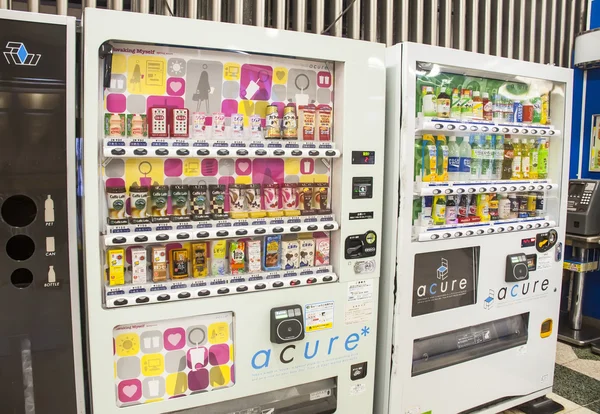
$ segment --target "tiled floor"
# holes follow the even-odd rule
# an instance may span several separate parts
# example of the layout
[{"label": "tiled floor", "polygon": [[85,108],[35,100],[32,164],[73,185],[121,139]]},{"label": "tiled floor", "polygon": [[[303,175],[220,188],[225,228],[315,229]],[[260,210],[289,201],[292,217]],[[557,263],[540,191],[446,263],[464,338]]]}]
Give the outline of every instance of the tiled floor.
[{"label": "tiled floor", "polygon": [[[600,356],[592,354],[589,348],[576,348],[559,342],[557,346],[555,375],[553,393],[548,396],[565,407],[563,413],[579,414],[592,413],[600,413]],[[509,410],[502,414],[520,414],[520,410]]]}]

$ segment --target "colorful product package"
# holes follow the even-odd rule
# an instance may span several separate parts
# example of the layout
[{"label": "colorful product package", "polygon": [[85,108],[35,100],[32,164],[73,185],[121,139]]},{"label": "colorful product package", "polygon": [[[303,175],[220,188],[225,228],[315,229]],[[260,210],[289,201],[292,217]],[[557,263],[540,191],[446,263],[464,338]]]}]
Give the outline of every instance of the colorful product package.
[{"label": "colorful product package", "polygon": [[126,120],[127,136],[133,138],[144,138],[148,136],[147,129],[146,114],[128,114]]},{"label": "colorful product package", "polygon": [[331,136],[332,114],[332,108],[327,105],[319,105],[318,110],[317,121],[318,127],[319,141],[331,141]]},{"label": "colorful product package", "polygon": [[316,107],[312,104],[308,105],[303,105],[299,107],[299,128],[300,134],[299,138],[303,140],[315,141],[315,131],[316,111]]},{"label": "colorful product package", "polygon": [[211,275],[223,275],[227,274],[227,262],[226,258],[227,252],[227,240],[215,240],[211,242]]},{"label": "colorful product package", "polygon": [[162,282],[167,280],[167,257],[166,248],[163,246],[152,247],[152,259],[153,281],[156,282]]},{"label": "colorful product package", "polygon": [[162,223],[170,221],[167,213],[168,203],[169,186],[165,185],[155,185],[150,186],[150,203],[151,221],[154,223]]},{"label": "colorful product package", "polygon": [[310,235],[303,237],[301,234],[299,241],[299,267],[310,267],[314,266],[315,241],[313,240],[312,235]]},{"label": "colorful product package", "polygon": [[108,205],[108,225],[123,225],[128,223],[126,208],[127,191],[125,187],[106,187],[106,193]]},{"label": "colorful product package", "polygon": [[281,268],[280,260],[281,248],[281,235],[271,235],[265,236],[264,243],[264,264],[263,266],[266,271],[277,270]]},{"label": "colorful product package", "polygon": [[114,137],[121,138],[125,137],[125,114],[116,114],[106,113],[104,119],[104,130],[105,136],[110,137]]},{"label": "colorful product package", "polygon": [[147,253],[145,248],[141,247],[135,247],[131,249],[132,278],[132,283],[147,283]]},{"label": "colorful product package", "polygon": [[188,249],[183,248],[181,249],[174,249],[170,251],[171,255],[170,262],[170,270],[172,280],[183,279],[187,279],[189,276],[189,253]]},{"label": "colorful product package", "polygon": [[202,112],[192,112],[192,136],[195,138],[206,138],[207,134],[206,118],[207,118],[206,114]]},{"label": "colorful product package", "polygon": [[217,112],[219,113],[213,113],[212,117],[213,133],[213,137],[216,139],[221,139],[224,137],[225,133],[225,114],[221,112]]},{"label": "colorful product package", "polygon": [[244,138],[244,114],[236,113],[231,115],[231,137],[234,139],[239,139]]},{"label": "colorful product package", "polygon": [[262,262],[261,257],[261,240],[250,240],[246,242],[247,248],[247,264],[249,273],[254,273],[261,272],[262,268],[261,263]]},{"label": "colorful product package", "polygon": [[200,278],[208,276],[208,244],[205,242],[192,243],[192,274],[194,278]]},{"label": "colorful product package", "polygon": [[112,249],[107,251],[108,277],[108,281],[110,286],[119,285],[123,285],[125,282],[125,249]]},{"label": "colorful product package", "polygon": [[242,241],[230,241],[229,256],[230,268],[231,274],[242,274],[246,273],[246,243]]},{"label": "colorful product package", "polygon": [[189,186],[185,184],[175,184],[170,186],[171,196],[172,211],[171,220],[175,222],[185,221],[189,220],[190,216],[189,211]]},{"label": "colorful product package", "polygon": [[325,233],[319,232],[314,234],[315,248],[315,266],[329,265],[329,261],[330,241],[329,236]]},{"label": "colorful product package", "polygon": [[288,239],[282,241],[281,246],[281,255],[283,260],[282,267],[284,269],[294,269],[299,268],[299,241],[295,239]]},{"label": "colorful product package", "polygon": [[129,188],[130,200],[131,214],[130,221],[132,224],[149,223],[150,219],[148,212],[148,206],[149,190],[147,186],[138,186],[136,182]]}]

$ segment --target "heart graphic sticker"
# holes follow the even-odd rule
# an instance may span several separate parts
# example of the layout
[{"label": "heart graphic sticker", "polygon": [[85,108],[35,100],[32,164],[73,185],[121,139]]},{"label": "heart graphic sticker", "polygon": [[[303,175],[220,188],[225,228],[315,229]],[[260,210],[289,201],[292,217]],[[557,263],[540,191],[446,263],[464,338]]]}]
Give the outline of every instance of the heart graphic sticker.
[{"label": "heart graphic sticker", "polygon": [[175,334],[170,334],[167,339],[169,343],[173,346],[177,346],[181,340],[182,339],[182,335],[178,333],[173,333]]},{"label": "heart graphic sticker", "polygon": [[122,389],[123,393],[129,398],[132,398],[138,390],[138,388],[136,385],[132,384],[131,385],[125,386]]}]

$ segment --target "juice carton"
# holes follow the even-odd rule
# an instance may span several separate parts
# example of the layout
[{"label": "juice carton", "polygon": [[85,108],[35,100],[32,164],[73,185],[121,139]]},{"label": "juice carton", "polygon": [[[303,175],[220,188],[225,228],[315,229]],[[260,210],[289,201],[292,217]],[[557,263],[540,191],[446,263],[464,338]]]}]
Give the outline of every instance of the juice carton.
[{"label": "juice carton", "polygon": [[330,241],[329,236],[325,233],[319,232],[314,234],[315,248],[315,266],[329,265],[329,261]]},{"label": "juice carton", "polygon": [[226,258],[227,252],[227,244],[226,240],[216,240],[211,242],[211,275],[225,275],[227,272],[227,262]]},{"label": "juice carton", "polygon": [[147,283],[147,253],[145,248],[141,247],[136,247],[131,249],[132,278],[132,283]]},{"label": "juice carton", "polygon": [[153,280],[155,282],[161,282],[167,280],[167,258],[166,249],[164,246],[152,247],[152,258]]},{"label": "juice carton", "polygon": [[250,240],[246,242],[247,246],[247,257],[248,273],[256,273],[262,271],[261,262],[261,240]]},{"label": "juice carton", "polygon": [[282,263],[282,268],[287,269],[292,269],[299,268],[299,241],[294,239],[287,240],[283,240],[282,243],[281,254],[283,262]]},{"label": "juice carton", "polygon": [[311,235],[310,237],[306,238],[301,237],[299,240],[299,267],[310,267],[314,266],[315,241],[313,240]]},{"label": "juice carton", "polygon": [[281,268],[280,260],[281,250],[281,235],[271,235],[269,236],[265,236],[264,243],[264,262],[263,266],[266,271],[277,270]]},{"label": "juice carton", "polygon": [[192,243],[192,277],[197,278],[206,277],[208,274],[208,244],[205,242]]},{"label": "juice carton", "polygon": [[185,248],[180,249],[174,249],[170,251],[171,255],[170,265],[171,277],[173,280],[182,279],[187,279],[189,276],[189,251]]},{"label": "juice carton", "polygon": [[109,285],[123,285],[125,282],[124,274],[125,272],[125,249],[112,249],[107,251],[108,277]]},{"label": "juice carton", "polygon": [[231,241],[230,246],[229,252],[230,252],[229,258],[231,274],[242,274],[246,273],[246,243],[242,241]]}]

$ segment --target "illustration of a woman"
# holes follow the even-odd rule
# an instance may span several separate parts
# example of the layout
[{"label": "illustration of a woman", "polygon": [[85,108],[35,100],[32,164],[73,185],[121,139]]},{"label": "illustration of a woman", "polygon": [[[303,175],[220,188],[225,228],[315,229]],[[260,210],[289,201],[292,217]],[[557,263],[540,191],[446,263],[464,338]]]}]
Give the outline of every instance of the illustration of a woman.
[{"label": "illustration of a woman", "polygon": [[200,108],[203,102],[205,103],[205,109],[206,113],[210,113],[209,104],[209,97],[211,90],[208,73],[205,69],[201,74],[194,94],[192,100],[197,102],[196,112],[200,112]]},{"label": "illustration of a woman", "polygon": [[138,92],[141,92],[141,71],[139,63],[139,61],[136,61],[136,62],[132,76],[130,80],[130,84],[132,85],[132,91],[136,85],[138,89]]}]

